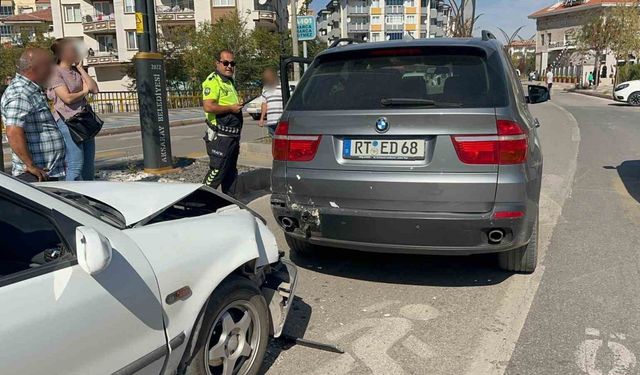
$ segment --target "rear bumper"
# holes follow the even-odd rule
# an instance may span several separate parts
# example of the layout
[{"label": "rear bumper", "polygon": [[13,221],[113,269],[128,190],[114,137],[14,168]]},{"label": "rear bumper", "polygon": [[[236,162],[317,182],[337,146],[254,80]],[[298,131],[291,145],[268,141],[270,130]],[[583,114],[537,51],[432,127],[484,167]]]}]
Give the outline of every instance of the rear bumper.
[{"label": "rear bumper", "polygon": [[[466,255],[507,251],[528,244],[535,216],[531,214],[515,219],[492,219],[492,212],[479,214],[439,213],[425,213],[386,211],[348,210],[330,207],[322,208],[302,207],[298,205],[287,207],[276,197],[272,197],[272,208],[274,215],[279,222],[284,217],[291,218],[295,224],[294,228],[285,228],[286,235],[318,245],[365,251],[389,253],[457,255]],[[489,243],[488,232],[494,229],[501,229],[506,233],[504,238],[499,244]],[[531,212],[536,209],[527,209],[523,206],[512,205],[498,208],[502,210]]]}]

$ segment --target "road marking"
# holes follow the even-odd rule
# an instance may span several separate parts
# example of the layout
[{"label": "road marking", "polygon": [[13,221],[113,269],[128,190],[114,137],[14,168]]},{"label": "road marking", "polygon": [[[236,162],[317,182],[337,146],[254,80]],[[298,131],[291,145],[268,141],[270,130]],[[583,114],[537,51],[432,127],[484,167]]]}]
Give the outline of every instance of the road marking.
[{"label": "road marking", "polygon": [[[364,364],[374,375],[385,375],[389,374],[402,375],[406,373],[400,364],[390,357],[388,351],[395,345],[399,343],[423,360],[429,359],[435,356],[434,351],[424,342],[414,335],[409,335],[413,326],[413,321],[427,321],[440,316],[440,312],[432,306],[423,304],[413,304],[400,307],[399,312],[403,317],[391,317],[389,313],[379,318],[364,318],[347,325],[339,327],[325,336],[331,341],[336,341],[363,331],[361,335],[352,342],[351,347],[353,355],[347,353],[342,355],[348,359],[338,358],[312,373],[321,374],[344,375],[354,370],[357,364],[353,358],[354,356]],[[378,313],[393,305],[400,304],[395,300],[384,301],[363,308],[363,312]]]},{"label": "road marking", "polygon": [[[575,356],[576,363],[582,372],[588,375],[628,375],[635,369],[637,364],[636,357],[627,347],[620,343],[615,341],[607,341],[606,347],[610,352],[610,356],[611,360],[609,366],[602,360],[604,354],[598,354],[605,342],[600,336],[600,330],[593,328],[585,328],[585,334],[592,337],[585,340],[578,346]],[[609,336],[612,338],[620,340],[625,340],[626,334],[616,333]],[[611,368],[605,374],[602,369],[606,366]],[[603,338],[607,339],[606,335],[602,335]]]},{"label": "road marking", "polygon": [[424,342],[413,335],[409,335],[402,343],[405,348],[417,356],[425,360],[431,359],[436,356],[433,350]]},{"label": "road marking", "polygon": [[[580,131],[577,120],[570,112],[554,103],[549,102],[567,117],[571,132],[575,154],[569,162],[566,174],[560,183],[556,178],[543,176],[543,187],[541,195],[540,207],[543,214],[540,219],[539,254],[538,268],[531,276],[515,275],[506,281],[507,285],[503,300],[493,316],[486,320],[487,329],[480,339],[473,356],[473,360],[464,372],[468,375],[503,375],[512,355],[544,273],[544,258],[552,236],[553,230],[558,222],[566,198],[570,196],[577,166],[577,158],[579,150]],[[556,199],[552,199],[546,192],[550,187],[550,182],[557,184],[555,193]]]}]

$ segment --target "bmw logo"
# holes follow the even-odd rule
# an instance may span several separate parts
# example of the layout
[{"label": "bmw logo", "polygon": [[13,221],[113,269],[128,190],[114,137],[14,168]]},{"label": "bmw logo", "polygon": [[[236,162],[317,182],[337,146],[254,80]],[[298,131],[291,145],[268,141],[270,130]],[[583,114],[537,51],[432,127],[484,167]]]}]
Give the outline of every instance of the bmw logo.
[{"label": "bmw logo", "polygon": [[382,133],[383,133],[389,130],[390,125],[388,121],[385,117],[381,117],[376,120],[375,128],[377,132]]}]

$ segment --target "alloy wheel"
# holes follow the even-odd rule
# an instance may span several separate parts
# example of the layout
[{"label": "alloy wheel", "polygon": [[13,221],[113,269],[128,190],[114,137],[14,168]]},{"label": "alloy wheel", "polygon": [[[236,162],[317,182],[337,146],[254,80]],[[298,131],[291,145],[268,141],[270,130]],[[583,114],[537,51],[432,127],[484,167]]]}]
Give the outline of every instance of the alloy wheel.
[{"label": "alloy wheel", "polygon": [[205,367],[210,375],[243,375],[252,367],[257,355],[261,332],[257,309],[248,301],[241,300],[233,302],[225,307],[217,317],[208,335],[208,344],[205,356]]}]

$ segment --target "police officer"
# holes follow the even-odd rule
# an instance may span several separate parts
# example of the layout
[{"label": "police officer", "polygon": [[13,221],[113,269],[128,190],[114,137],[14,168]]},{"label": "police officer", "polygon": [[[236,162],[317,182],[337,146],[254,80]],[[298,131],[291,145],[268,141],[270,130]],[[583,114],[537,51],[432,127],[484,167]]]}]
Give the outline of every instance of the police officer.
[{"label": "police officer", "polygon": [[202,84],[203,92],[203,106],[206,118],[207,132],[204,138],[208,155],[210,159],[210,169],[204,179],[203,183],[213,188],[222,185],[222,191],[226,194],[234,195],[237,175],[237,163],[240,146],[240,135],[243,123],[242,108],[243,104],[238,95],[233,78],[236,65],[233,52],[224,49],[219,55],[216,65],[216,71],[210,74]]}]

